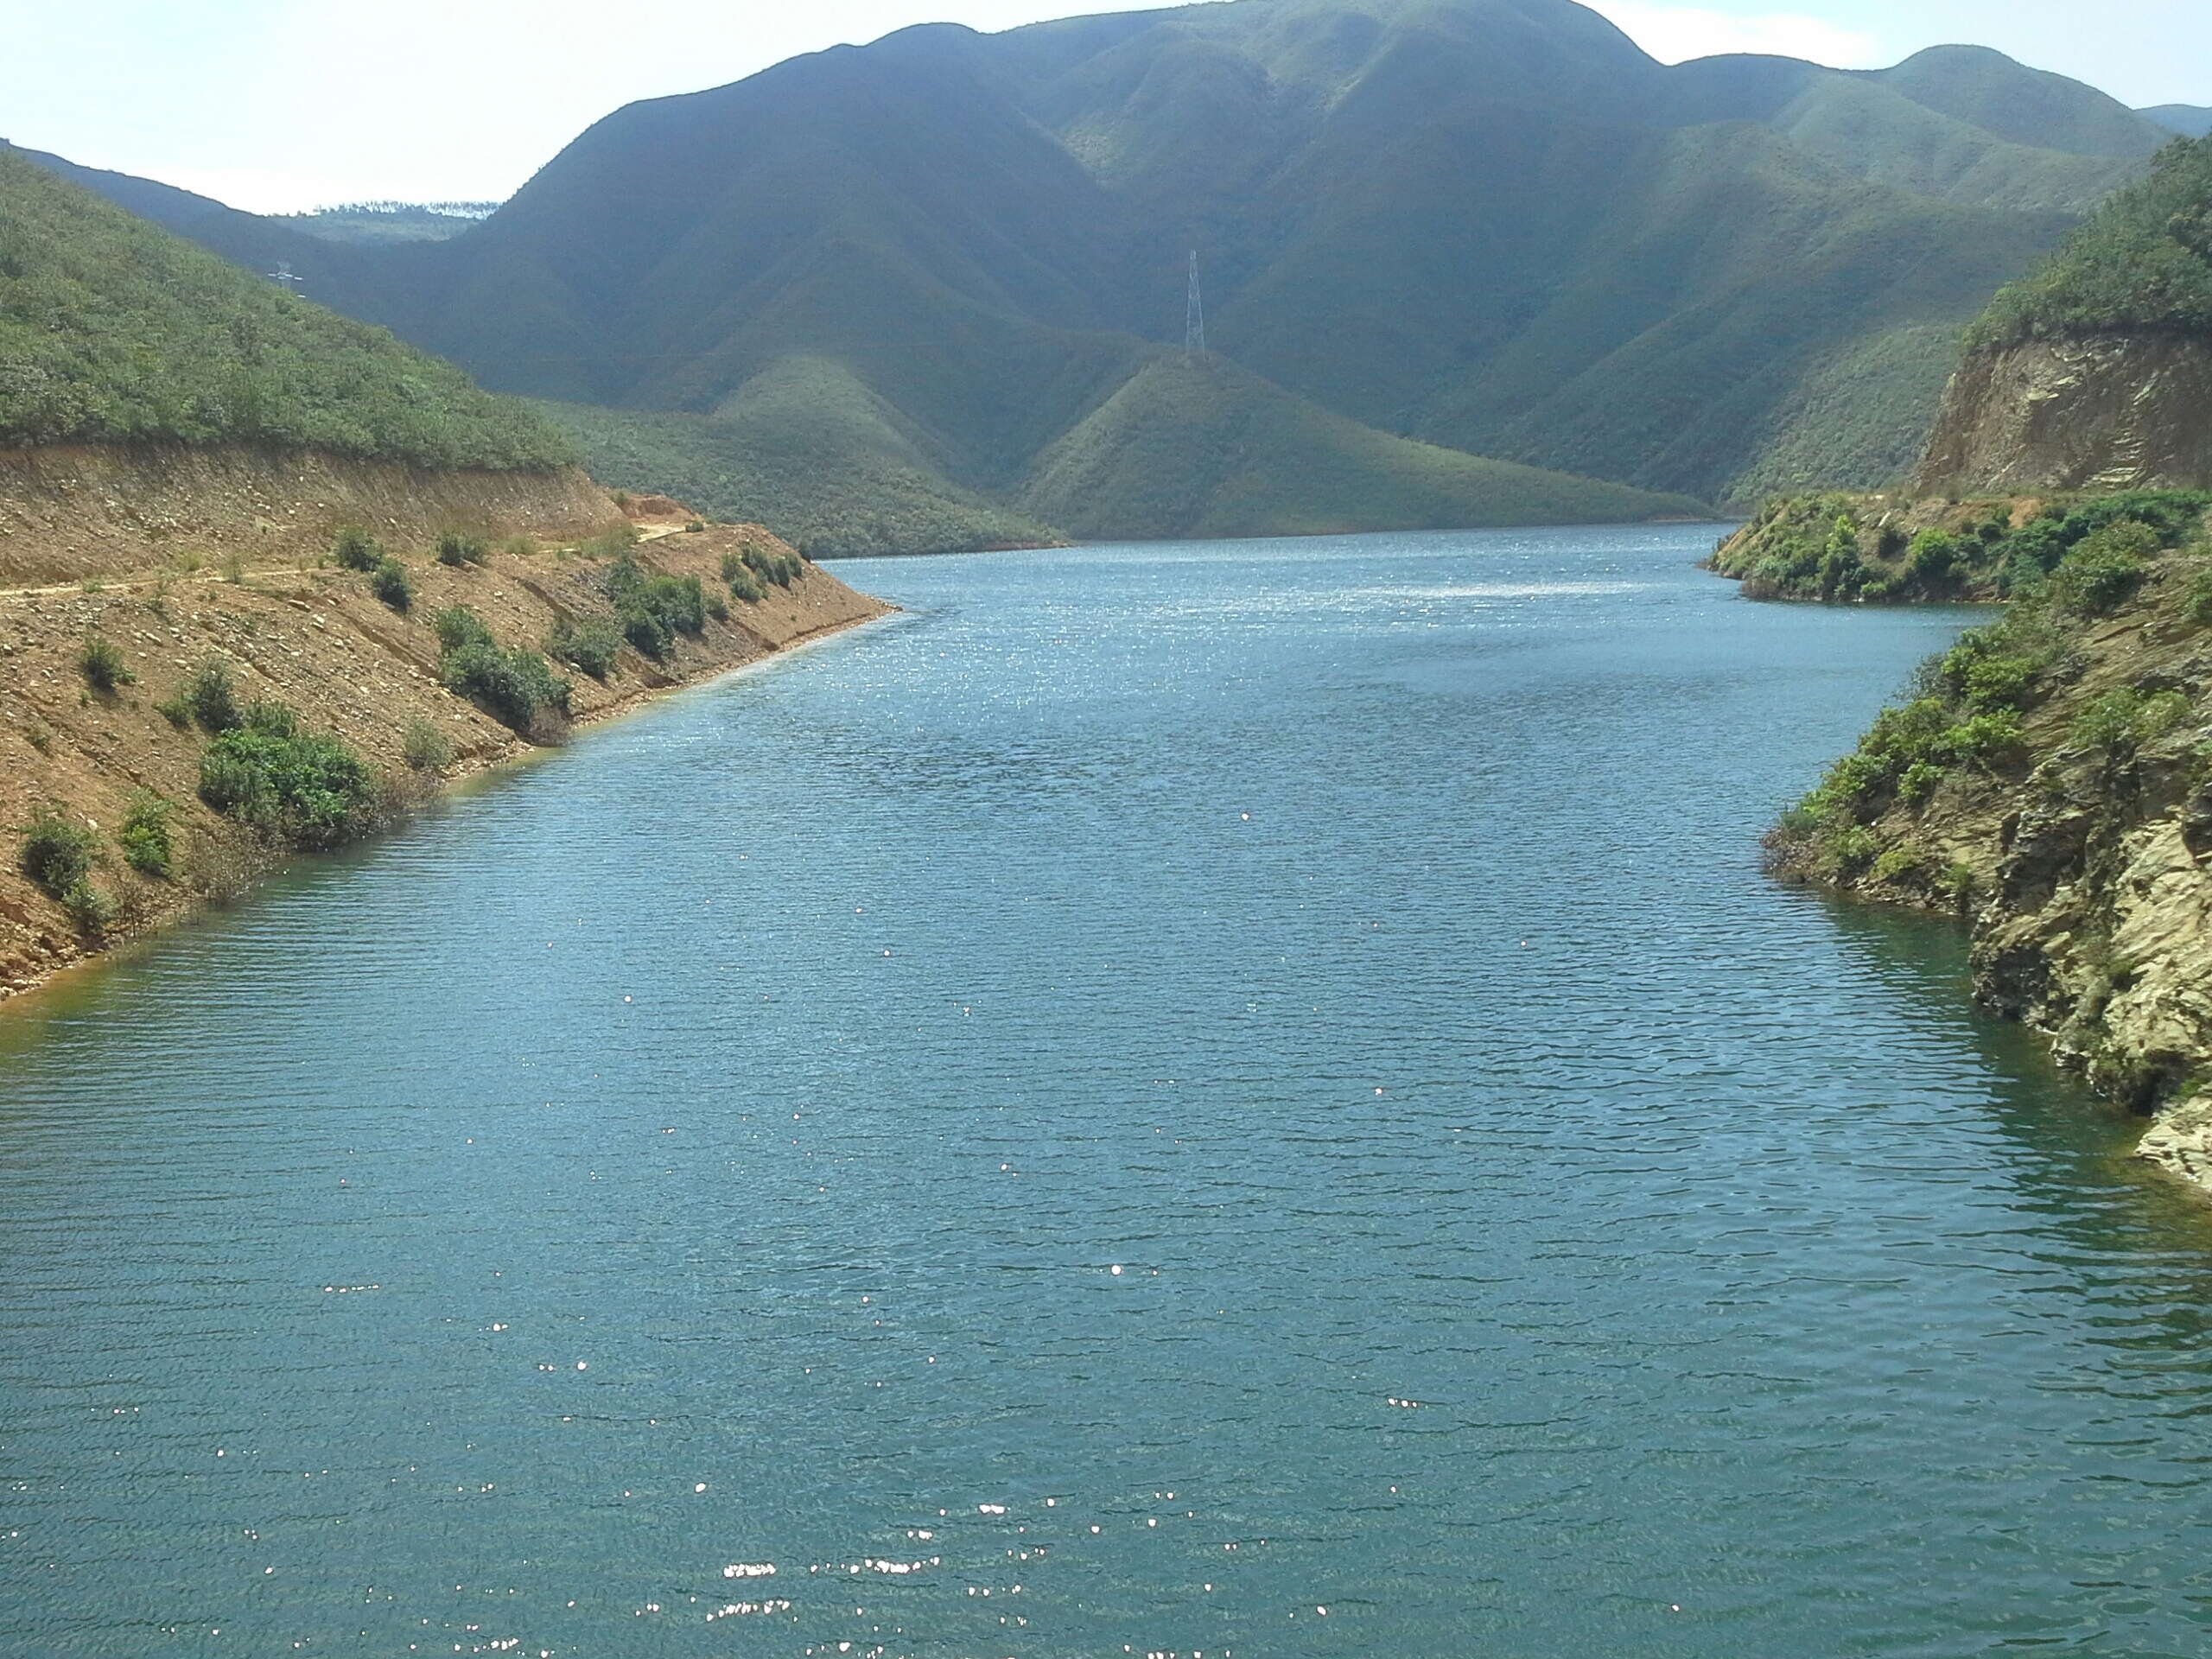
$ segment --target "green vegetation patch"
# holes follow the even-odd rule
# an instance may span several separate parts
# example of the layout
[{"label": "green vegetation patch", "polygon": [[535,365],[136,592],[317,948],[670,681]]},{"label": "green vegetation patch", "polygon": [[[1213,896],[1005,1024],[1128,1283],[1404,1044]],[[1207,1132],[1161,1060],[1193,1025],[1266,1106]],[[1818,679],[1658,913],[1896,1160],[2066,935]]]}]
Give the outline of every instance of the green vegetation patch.
[{"label": "green vegetation patch", "polygon": [[411,608],[414,594],[404,565],[396,558],[386,556],[379,561],[369,577],[370,591],[382,602],[395,611],[404,613]]},{"label": "green vegetation patch", "polygon": [[441,645],[441,675],[448,689],[473,702],[518,734],[544,740],[557,736],[571,712],[571,684],[554,673],[543,655],[524,647],[499,648],[488,625],[467,607],[456,605],[439,613],[434,622]]},{"label": "green vegetation patch", "polygon": [[2177,139],[2158,156],[2151,176],[2113,196],[2078,228],[2041,270],[2002,289],[1966,337],[1968,350],[1998,349],[2036,339],[2151,332],[2212,334],[2212,138]]},{"label": "green vegetation patch", "polygon": [[51,897],[59,899],[88,877],[92,853],[98,844],[98,836],[89,829],[69,821],[50,808],[41,808],[22,831],[18,866],[35,885]]},{"label": "green vegetation patch", "polygon": [[1907,534],[1904,511],[1871,506],[1864,498],[1834,493],[1776,499],[1715,554],[1713,569],[1740,581],[1751,598],[1868,603],[1980,601],[2024,594],[2055,579],[2065,601],[2084,614],[2101,613],[2124,600],[2140,576],[2143,559],[2183,543],[2201,522],[2212,492],[2139,491],[2045,503],[2033,518],[2015,528],[2009,500],[1963,504],[1944,514],[1945,523]]},{"label": "green vegetation patch", "polygon": [[526,405],[481,391],[459,370],[402,343],[386,331],[341,317],[237,268],[60,179],[26,158],[0,148],[0,444],[162,441],[191,444],[249,443],[444,467],[542,470],[570,463],[574,449]]},{"label": "green vegetation patch", "polygon": [[[1967,887],[1956,869],[1942,869],[1882,822],[1900,805],[1918,811],[1955,775],[1971,772],[2017,777],[2031,760],[2026,721],[2082,677],[2089,660],[2083,640],[2092,625],[2126,603],[2152,575],[2157,560],[2194,533],[2211,498],[2200,494],[2121,494],[2054,505],[2021,528],[1953,539],[1981,541],[1986,550],[1975,568],[2008,573],[2006,613],[1922,665],[1905,699],[1879,714],[1854,751],[1834,764],[1820,785],[1783,819],[1766,843],[1776,864],[1841,885],[1867,882],[1912,891],[1923,898],[1962,898]],[[2107,691],[2077,708],[2065,727],[2064,742],[2120,760],[2174,729],[2190,714],[2190,698],[2176,690],[2123,687]],[[1791,522],[1816,524],[1819,515],[1807,508]]]},{"label": "green vegetation patch", "polygon": [[605,683],[614,672],[623,638],[611,625],[594,620],[578,623],[563,617],[556,620],[548,649],[550,657],[570,665]]},{"label": "green vegetation patch", "polygon": [[606,573],[603,589],[616,609],[624,638],[643,655],[657,662],[664,660],[679,634],[702,635],[707,621],[706,599],[698,576],[648,575],[626,552]]},{"label": "green vegetation patch", "polygon": [[217,736],[202,756],[198,791],[208,806],[271,837],[298,848],[315,849],[339,846],[374,827],[375,788],[367,763],[339,738],[302,731],[296,713],[281,704],[261,703],[246,711],[240,723]]},{"label": "green vegetation patch", "polygon": [[174,855],[174,835],[170,821],[173,811],[171,804],[149,791],[140,791],[131,799],[117,840],[126,862],[140,874],[163,879],[170,875]]},{"label": "green vegetation patch", "polygon": [[79,669],[86,683],[94,690],[106,694],[136,682],[137,676],[127,667],[122,652],[113,643],[97,634],[88,637],[79,654]]}]

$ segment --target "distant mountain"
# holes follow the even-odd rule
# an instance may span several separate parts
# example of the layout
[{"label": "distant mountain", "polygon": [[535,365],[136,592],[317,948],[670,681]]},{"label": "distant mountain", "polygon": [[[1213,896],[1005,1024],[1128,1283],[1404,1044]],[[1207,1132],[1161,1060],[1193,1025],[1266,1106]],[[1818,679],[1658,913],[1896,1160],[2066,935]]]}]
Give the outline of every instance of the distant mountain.
[{"label": "distant mountain", "polygon": [[320,208],[311,212],[275,216],[275,221],[323,241],[367,244],[444,241],[466,232],[497,209],[497,201],[411,203],[394,201],[369,201]]},{"label": "distant mountain", "polygon": [[[1909,467],[1934,415],[1958,329],[2106,194],[2139,175],[2169,133],[2094,90],[1974,48],[1939,48],[1886,72],[1848,74],[1781,58],[1725,57],[1663,68],[1599,16],[1567,0],[1234,0],[1230,3],[1045,23],[990,37],[942,24],[789,61],[730,87],[628,106],[585,132],[483,226],[437,245],[338,248],[249,215],[202,216],[188,233],[253,270],[285,259],[315,296],[453,359],[501,390],[650,415],[565,417],[650,486],[704,474],[789,499],[763,408],[839,441],[829,516],[850,524],[922,509],[941,528],[972,513],[976,543],[998,537],[1006,514],[1115,535],[1166,522],[1258,527],[1264,503],[1213,485],[1236,472],[1224,454],[1185,457],[1185,498],[1163,506],[1152,448],[1119,441],[1133,408],[1177,419],[1192,445],[1256,430],[1343,456],[1356,448],[1323,415],[1443,449],[1718,500],[1812,482],[1879,485]],[[1243,427],[1187,403],[1155,365],[1181,339],[1185,261],[1198,251],[1211,345],[1245,372],[1250,407],[1312,413]],[[1313,522],[1363,522],[1389,494],[1395,518],[1429,520],[1442,474],[1369,444],[1380,472],[1308,468],[1289,451],[1251,476],[1343,481],[1342,509],[1301,497]]]},{"label": "distant mountain", "polygon": [[[557,432],[516,401],[484,393],[457,370],[376,328],[302,301],[55,175],[50,162],[0,146],[0,448],[65,442],[245,445],[423,466],[516,471],[564,467],[573,454]],[[136,199],[148,213],[200,223],[201,200],[161,186],[104,175],[110,189]]]},{"label": "distant mountain", "polygon": [[2194,138],[2201,138],[2212,134],[2212,108],[2179,105],[2171,105],[2144,110],[2139,113],[2176,134]]}]

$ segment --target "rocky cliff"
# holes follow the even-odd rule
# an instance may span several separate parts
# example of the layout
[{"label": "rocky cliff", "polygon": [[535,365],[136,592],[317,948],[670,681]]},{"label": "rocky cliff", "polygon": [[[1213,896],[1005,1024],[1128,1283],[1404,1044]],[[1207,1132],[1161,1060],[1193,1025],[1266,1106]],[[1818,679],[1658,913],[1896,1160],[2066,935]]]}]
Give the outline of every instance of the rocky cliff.
[{"label": "rocky cliff", "polygon": [[2108,1096],[2158,1118],[2144,1154],[2212,1188],[2212,550],[2200,523],[2159,527],[2123,516],[2082,538],[2044,580],[2016,588],[2007,614],[1925,667],[1907,699],[1890,709],[1768,842],[1777,874],[1885,901],[1959,914],[1971,924],[1976,999],[2045,1033],[2059,1059]]},{"label": "rocky cliff", "polygon": [[1936,425],[1911,487],[1916,496],[2059,491],[2198,488],[2212,486],[2212,340],[2164,333],[2039,339],[1976,352],[1965,361],[1948,385]]}]

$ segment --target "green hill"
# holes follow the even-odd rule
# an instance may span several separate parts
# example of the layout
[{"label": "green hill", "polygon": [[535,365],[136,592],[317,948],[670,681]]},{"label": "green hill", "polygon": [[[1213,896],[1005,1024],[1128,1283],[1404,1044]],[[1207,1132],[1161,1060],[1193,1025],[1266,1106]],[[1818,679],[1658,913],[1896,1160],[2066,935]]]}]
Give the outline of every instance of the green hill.
[{"label": "green hill", "polygon": [[791,358],[761,372],[713,415],[628,410],[554,403],[537,406],[579,447],[593,475],[613,486],[667,493],[716,517],[760,522],[812,557],[960,551],[1055,542],[1057,531],[947,481],[914,427],[842,365],[825,358]]},{"label": "green hill", "polygon": [[1041,457],[1020,502],[1033,514],[1087,538],[1158,539],[1572,523],[1704,515],[1702,504],[1471,455],[1381,433],[1300,400],[1224,360],[1164,358],[1150,364]]},{"label": "green hill", "polygon": [[2068,238],[2061,251],[2038,270],[2002,290],[1970,334],[1971,348],[1993,349],[2033,339],[2113,334],[2212,334],[2212,137],[2176,140],[2158,156],[2152,175],[2113,198]]},{"label": "green hill", "polygon": [[562,466],[573,457],[560,435],[518,403],[480,391],[461,372],[378,330],[302,301],[70,184],[29,160],[0,149],[0,445],[145,441],[308,448],[355,458],[507,470]]},{"label": "green hill", "polygon": [[456,360],[501,391],[691,419],[568,422],[615,440],[659,487],[708,474],[761,499],[792,486],[734,434],[753,384],[801,359],[838,365],[851,385],[809,403],[864,400],[906,448],[839,439],[828,522],[913,511],[949,537],[983,506],[1029,503],[1041,461],[1181,334],[1185,259],[1200,252],[1215,347],[1294,397],[1386,435],[1662,492],[1738,499],[1780,481],[1877,486],[1895,476],[1929,429],[1956,334],[2111,189],[2141,175],[2166,132],[2097,92],[1974,48],[1941,48],[1874,74],[1746,56],[1661,67],[1598,14],[1565,0],[1232,0],[1228,3],[1047,22],[989,37],[941,24],[789,61],[732,86],[627,106],[585,132],[485,223],[447,243],[340,247],[244,214],[198,213],[188,233],[252,270],[286,259],[318,297]]}]

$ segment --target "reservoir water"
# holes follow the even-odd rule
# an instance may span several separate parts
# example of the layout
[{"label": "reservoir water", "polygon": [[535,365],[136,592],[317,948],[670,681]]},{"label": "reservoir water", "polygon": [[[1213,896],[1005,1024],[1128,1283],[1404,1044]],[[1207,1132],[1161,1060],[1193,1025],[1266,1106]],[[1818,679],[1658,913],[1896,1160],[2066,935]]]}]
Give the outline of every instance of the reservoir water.
[{"label": "reservoir water", "polygon": [[1712,530],[1643,528],[1054,551],[841,567],[906,613],[596,731],[349,857],[296,870],[230,912],[0,1015],[0,1650],[12,1656],[1202,1656],[1929,1655],[2028,1648],[2183,1656],[2212,1646],[2212,1210],[2126,1158],[2133,1126],[2055,1074],[2021,1034],[1972,1012],[1955,931],[1776,887],[1758,872],[1758,836],[1961,618],[1753,606],[1693,567]]}]

